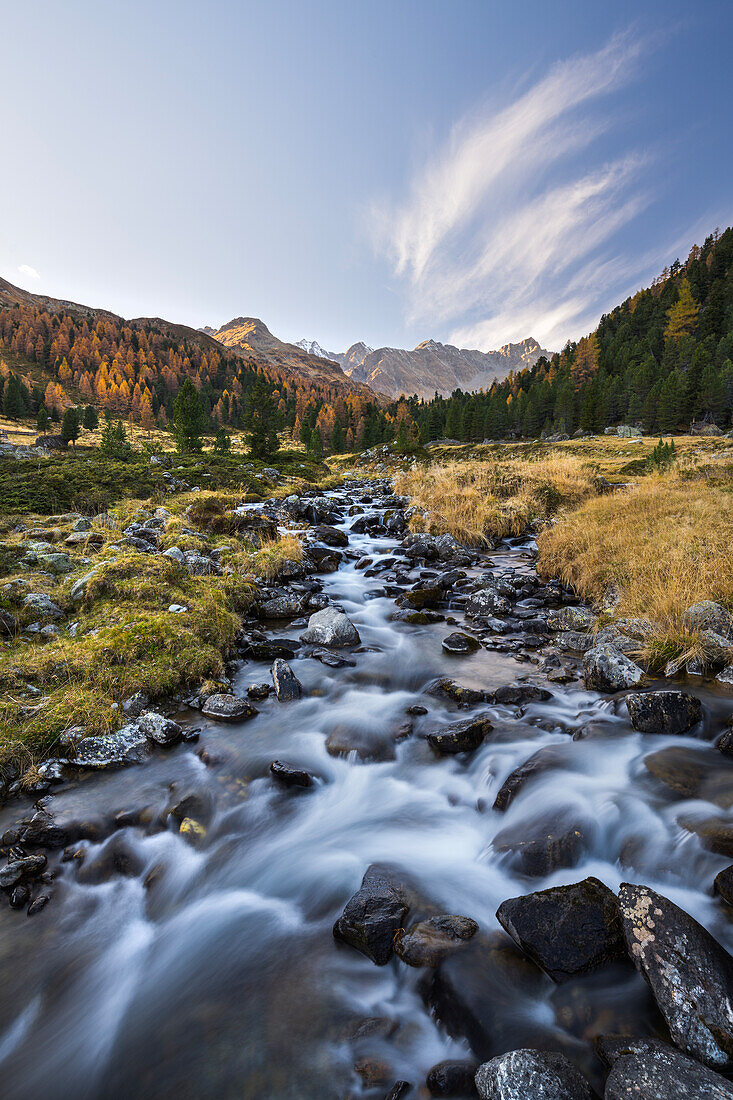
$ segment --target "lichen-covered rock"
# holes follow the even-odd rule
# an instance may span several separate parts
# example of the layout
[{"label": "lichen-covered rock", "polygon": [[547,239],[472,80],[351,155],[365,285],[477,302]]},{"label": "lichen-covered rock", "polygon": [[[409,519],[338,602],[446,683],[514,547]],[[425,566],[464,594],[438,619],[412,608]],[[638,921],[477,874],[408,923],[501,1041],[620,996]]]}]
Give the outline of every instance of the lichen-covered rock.
[{"label": "lichen-covered rock", "polygon": [[474,637],[463,632],[454,632],[446,636],[442,641],[442,648],[447,652],[453,655],[468,655],[476,652],[480,645],[479,641]]},{"label": "lichen-covered rock", "polygon": [[667,1044],[655,1039],[642,1039],[628,1040],[614,1040],[610,1049],[606,1040],[599,1043],[601,1056],[613,1066],[606,1082],[605,1100],[733,1100],[733,1085],[723,1077],[682,1054]]},{"label": "lichen-covered rock", "polygon": [[486,618],[506,614],[510,609],[510,605],[507,599],[492,588],[485,588],[471,595],[466,603],[466,613],[469,618]]},{"label": "lichen-covered rock", "polygon": [[733,958],[710,934],[689,915],[663,896],[642,885],[622,884],[618,896],[628,951],[637,967],[647,980],[676,1045],[693,1057],[713,1068],[726,1071],[733,1068]]},{"label": "lichen-covered rock", "polygon": [[563,982],[577,975],[593,971],[614,962],[626,959],[624,933],[619,911],[618,900],[611,890],[596,878],[590,877],[575,884],[551,888],[504,901],[496,912],[497,919],[520,948],[556,982]]},{"label": "lichen-covered rock", "polygon": [[462,752],[475,750],[483,741],[493,727],[487,716],[479,715],[441,728],[431,732],[426,735],[428,743],[435,752],[442,754],[454,754]]},{"label": "lichen-covered rock", "polygon": [[654,734],[681,734],[688,731],[702,719],[702,705],[699,699],[685,692],[671,690],[629,693],[625,698],[632,726],[640,732]]},{"label": "lichen-covered rock", "polygon": [[35,615],[45,619],[56,619],[62,617],[63,613],[60,607],[47,594],[41,593],[28,593],[23,600],[23,607],[30,611]]},{"label": "lichen-covered rock", "polygon": [[178,723],[155,712],[150,711],[143,714],[138,720],[138,725],[144,734],[156,743],[162,745],[172,745],[180,741],[183,735],[182,727]]},{"label": "lichen-covered rock", "polygon": [[587,608],[582,606],[565,606],[555,610],[551,611],[547,619],[547,624],[550,629],[557,631],[568,631],[585,633],[592,630],[597,620],[597,615]]},{"label": "lichen-covered rock", "polygon": [[295,618],[303,613],[303,596],[293,593],[274,597],[263,602],[259,605],[259,616],[264,619],[284,619]]},{"label": "lichen-covered rock", "polygon": [[702,601],[688,607],[683,614],[682,622],[684,629],[691,632],[707,630],[728,639],[733,639],[733,615],[720,604],[713,601]]},{"label": "lichen-covered rock", "polygon": [[347,615],[333,607],[327,607],[310,616],[307,629],[300,637],[301,641],[307,644],[312,644],[334,648],[341,648],[360,644],[360,637],[357,629]]},{"label": "lichen-covered rock", "polygon": [[568,1059],[560,1052],[523,1049],[509,1052],[493,1059],[479,1067],[475,1080],[479,1096],[483,1100],[593,1100],[593,1092],[588,1082]]},{"label": "lichen-covered rock", "polygon": [[111,768],[141,763],[149,756],[151,750],[148,738],[136,721],[127,724],[114,733],[87,736],[78,741],[69,757],[70,762],[79,767],[95,769]]},{"label": "lichen-covered rock", "polygon": [[413,967],[434,966],[450,952],[459,948],[474,936],[478,929],[477,923],[469,917],[448,914],[432,917],[418,923],[407,930],[398,932],[394,940],[394,951],[402,961]]},{"label": "lichen-covered rock", "polygon": [[642,670],[613,644],[607,643],[592,648],[585,653],[583,663],[583,675],[586,688],[609,693],[636,686],[642,680]]},{"label": "lichen-covered rock", "polygon": [[366,871],[360,888],[349,900],[333,928],[334,937],[352,946],[378,965],[385,965],[392,955],[395,932],[403,926],[409,907],[405,892],[396,873],[391,868],[373,863]]},{"label": "lichen-covered rock", "polygon": [[207,697],[202,708],[202,712],[206,717],[223,722],[241,722],[252,718],[258,713],[256,709],[248,700],[240,698],[230,693],[217,693]]},{"label": "lichen-covered rock", "polygon": [[289,664],[283,658],[277,658],[272,666],[271,673],[276,696],[279,702],[293,701],[300,698],[302,693],[302,686]]}]

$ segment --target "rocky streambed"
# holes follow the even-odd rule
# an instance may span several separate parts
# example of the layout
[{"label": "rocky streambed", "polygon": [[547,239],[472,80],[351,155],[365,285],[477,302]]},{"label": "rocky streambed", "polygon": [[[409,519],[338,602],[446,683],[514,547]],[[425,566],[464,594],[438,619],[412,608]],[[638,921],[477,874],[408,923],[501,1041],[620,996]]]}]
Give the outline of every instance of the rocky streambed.
[{"label": "rocky streambed", "polygon": [[650,681],[633,658],[633,622],[598,634],[591,614],[558,584],[537,579],[531,539],[511,541],[479,555],[450,539],[407,535],[403,507],[383,481],[263,506],[272,523],[295,522],[304,530],[308,554],[262,591],[229,667],[229,682],[163,716],[132,699],[125,731],[111,739],[72,740],[31,802],[10,801],[0,816],[4,856],[0,885],[11,905],[0,910],[4,981],[0,1005],[0,1065],[5,1096],[310,1098],[468,1096],[499,1098],[733,1097],[733,970],[730,954],[733,893],[733,763],[729,757],[731,700],[724,683]]}]

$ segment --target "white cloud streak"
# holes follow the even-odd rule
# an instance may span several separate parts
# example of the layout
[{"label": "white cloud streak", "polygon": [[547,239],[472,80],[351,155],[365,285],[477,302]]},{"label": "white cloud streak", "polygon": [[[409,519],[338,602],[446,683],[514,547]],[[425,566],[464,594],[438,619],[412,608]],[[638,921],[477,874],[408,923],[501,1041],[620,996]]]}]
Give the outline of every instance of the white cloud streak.
[{"label": "white cloud streak", "polygon": [[590,102],[615,90],[631,78],[643,49],[629,33],[616,37],[596,53],[561,63],[504,109],[458,124],[446,145],[414,179],[408,199],[397,208],[372,210],[376,247],[388,255],[406,293],[406,311],[409,322],[452,327],[451,342],[487,348],[532,335],[549,346],[558,346],[583,323],[592,324],[594,299],[609,288],[599,276],[631,279],[637,272],[625,259],[602,254],[614,235],[640,213],[651,200],[639,183],[649,157],[630,154],[590,168],[587,155],[582,169],[572,160],[607,128],[606,118],[588,116]]},{"label": "white cloud streak", "polygon": [[37,270],[31,266],[26,264],[23,264],[18,266],[18,272],[28,278],[34,280],[40,280],[41,277]]}]

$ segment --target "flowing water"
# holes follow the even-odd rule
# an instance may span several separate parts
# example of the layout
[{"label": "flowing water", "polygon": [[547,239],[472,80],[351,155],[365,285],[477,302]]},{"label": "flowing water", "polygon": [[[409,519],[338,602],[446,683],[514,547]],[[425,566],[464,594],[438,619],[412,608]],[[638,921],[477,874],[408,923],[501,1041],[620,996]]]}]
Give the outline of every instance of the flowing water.
[{"label": "flowing water", "polygon": [[[494,914],[503,899],[594,874],[614,889],[625,879],[649,884],[688,910],[729,947],[732,939],[723,908],[711,893],[712,879],[728,860],[709,853],[676,822],[686,814],[721,814],[710,802],[686,799],[650,775],[643,758],[666,747],[697,747],[712,768],[732,767],[705,740],[643,736],[632,731],[620,701],[571,685],[550,685],[554,698],[523,707],[490,706],[494,732],[474,754],[437,758],[420,733],[488,706],[462,710],[423,691],[439,675],[488,691],[524,677],[543,685],[543,674],[513,653],[482,649],[470,657],[450,657],[440,648],[447,624],[414,625],[389,620],[396,607],[381,578],[354,567],[365,553],[377,561],[395,551],[396,540],[350,533],[350,554],[336,573],[322,577],[324,592],[356,622],[363,642],[352,667],[330,668],[309,657],[292,660],[305,697],[283,705],[270,696],[255,719],[242,725],[203,724],[199,742],[160,752],[144,766],[76,779],[55,790],[48,807],[104,826],[118,814],[132,811],[131,823],[98,842],[80,842],[85,861],[49,859],[56,876],[51,903],[36,917],[0,909],[3,986],[0,1001],[0,1074],[5,1098],[296,1098],[383,1097],[397,1078],[419,1085],[434,1062],[470,1054],[465,1038],[452,1039],[425,1007],[423,973],[395,960],[380,968],[332,937],[331,926],[372,861],[388,862],[403,870],[433,910],[473,916],[488,939],[499,929]],[[593,1034],[620,1025],[648,1031],[660,1026],[640,976],[624,970],[558,988],[539,974],[515,985],[500,967],[494,984],[467,971],[463,978],[496,1018],[498,1047],[529,1045],[539,1034],[589,1066]],[[514,857],[493,842],[503,830],[526,836],[546,817],[579,824],[585,842],[573,865],[528,879]],[[491,807],[505,777],[541,747],[558,746],[555,766],[532,780],[502,815]],[[208,832],[197,846],[163,823],[167,806],[192,793],[198,796]],[[388,759],[369,762],[327,754],[325,739],[335,728],[387,746]],[[286,791],[271,781],[268,764],[276,758],[307,769],[319,778],[310,790]],[[489,568],[533,570],[527,546],[519,543],[492,554]],[[236,673],[235,692],[269,678],[268,664],[249,662]],[[711,738],[730,708],[727,700],[700,692],[711,711],[705,738]],[[385,736],[406,722],[406,708],[419,702],[430,709],[401,741]],[[2,829],[19,817],[17,804],[2,811]],[[357,490],[334,498],[341,506],[359,498]],[[202,726],[201,715],[189,711],[180,720]]]}]

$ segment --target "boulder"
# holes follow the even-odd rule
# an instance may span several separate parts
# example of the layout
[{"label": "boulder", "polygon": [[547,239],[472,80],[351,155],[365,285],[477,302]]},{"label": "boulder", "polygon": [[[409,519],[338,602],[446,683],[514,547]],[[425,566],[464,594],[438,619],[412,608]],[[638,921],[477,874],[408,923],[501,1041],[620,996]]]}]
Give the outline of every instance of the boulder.
[{"label": "boulder", "polygon": [[587,848],[586,832],[587,828],[585,823],[566,813],[548,813],[529,820],[524,820],[497,833],[492,843],[495,853],[511,855],[510,863],[522,873],[530,877],[540,877],[548,874],[559,868],[574,867],[579,863]]},{"label": "boulder", "polygon": [[45,855],[32,855],[9,861],[6,866],[0,868],[0,888],[9,889],[13,887],[23,879],[37,877],[44,869],[48,860]]},{"label": "boulder", "polygon": [[644,757],[644,765],[649,772],[675,792],[687,798],[703,798],[726,810],[733,807],[733,763],[725,756],[717,756],[708,748],[701,749],[672,745]]},{"label": "boulder", "polygon": [[718,873],[714,880],[713,888],[715,894],[721,897],[726,904],[733,906],[733,865],[730,865]]},{"label": "boulder", "polygon": [[394,952],[404,962],[413,967],[434,966],[449,953],[459,948],[474,936],[478,929],[477,923],[469,917],[453,915],[439,915],[420,922],[405,931],[399,931],[394,940]]},{"label": "boulder", "polygon": [[305,788],[310,788],[314,782],[314,777],[308,772],[304,770],[298,769],[288,763],[278,760],[274,760],[270,765],[270,772],[273,778],[281,785],[288,788],[292,787]]},{"label": "boulder", "polygon": [[486,693],[481,690],[466,687],[449,678],[440,678],[429,685],[426,690],[426,694],[437,697],[445,697],[460,705],[471,705],[486,701]]},{"label": "boulder", "polygon": [[548,745],[538,750],[523,763],[513,770],[506,779],[497,794],[493,808],[501,812],[505,811],[516,796],[530,779],[556,767],[569,767],[568,746],[564,745]]},{"label": "boulder", "polygon": [[727,1071],[733,1068],[733,958],[710,934],[689,915],[666,898],[645,886],[625,883],[620,888],[619,901],[628,950],[637,968],[646,978],[675,1043],[680,1049],[712,1068]]},{"label": "boulder", "polygon": [[150,711],[143,714],[138,720],[138,725],[144,734],[156,743],[162,745],[171,745],[180,741],[183,735],[182,727],[178,723],[155,712]]},{"label": "boulder", "polygon": [[16,618],[9,612],[4,609],[0,608],[0,636],[12,637],[17,633],[18,625]]},{"label": "boulder", "polygon": [[314,528],[313,533],[318,540],[329,546],[342,548],[348,546],[348,537],[345,532],[329,525],[319,525]]},{"label": "boulder", "polygon": [[585,633],[592,630],[597,620],[597,615],[587,608],[582,606],[566,606],[550,612],[547,618],[547,626],[554,631],[567,631]]},{"label": "boulder", "polygon": [[258,713],[256,709],[249,701],[228,693],[217,693],[207,697],[202,707],[202,713],[207,717],[222,722],[242,722],[252,718]]},{"label": "boulder", "polygon": [[636,427],[628,425],[619,425],[616,429],[616,433],[619,438],[640,438],[642,435],[642,431]]},{"label": "boulder", "polygon": [[492,588],[484,588],[470,596],[466,605],[466,613],[469,618],[487,618],[509,613],[510,605],[507,599]]},{"label": "boulder", "polygon": [[442,754],[454,754],[462,752],[475,750],[483,741],[493,727],[487,716],[479,715],[441,728],[426,734],[427,741],[435,752]]},{"label": "boulder", "polygon": [[642,679],[642,670],[613,644],[608,643],[592,647],[585,653],[583,661],[583,677],[586,688],[598,691],[612,693],[623,689],[636,686]]},{"label": "boulder", "polygon": [[510,684],[502,685],[494,691],[491,697],[493,702],[504,705],[521,706],[532,702],[547,701],[552,698],[552,693],[548,690],[533,684]]},{"label": "boulder", "polygon": [[384,865],[372,864],[366,871],[360,888],[349,900],[333,928],[334,937],[350,945],[378,965],[385,965],[392,956],[394,938],[397,931],[403,926],[409,907],[405,891],[395,871]]},{"label": "boulder", "polygon": [[556,982],[561,983],[577,976],[627,958],[623,927],[620,916],[618,900],[613,892],[598,879],[590,877],[574,884],[551,888],[504,901],[496,912],[497,919],[520,948]]},{"label": "boulder", "polygon": [[561,1052],[529,1049],[521,1049],[502,1054],[479,1067],[475,1081],[480,1100],[593,1100],[594,1095],[590,1085],[575,1066]]},{"label": "boulder", "polygon": [[298,617],[303,611],[303,597],[294,593],[290,593],[266,600],[259,605],[259,616],[264,619],[288,619]]},{"label": "boulder", "polygon": [[271,673],[277,699],[281,702],[293,701],[300,698],[302,693],[302,685],[293,672],[289,664],[283,658],[277,658],[272,666]]},{"label": "boulder", "polygon": [[733,1085],[723,1077],[659,1040],[642,1038],[633,1040],[614,1040],[612,1050],[604,1040],[598,1045],[601,1056],[613,1065],[606,1082],[605,1100],[733,1100]]},{"label": "boulder", "polygon": [[733,615],[720,604],[713,601],[702,601],[688,607],[683,614],[682,622],[684,629],[690,632],[697,632],[708,630],[728,640],[733,640]]},{"label": "boulder", "polygon": [[130,764],[142,763],[151,753],[148,737],[136,722],[130,722],[114,733],[87,736],[78,741],[69,756],[69,761],[78,767],[94,769],[114,768]]},{"label": "boulder", "polygon": [[46,594],[42,593],[30,593],[22,600],[22,606],[32,612],[34,616],[44,619],[57,619],[63,617],[63,612],[59,606]]},{"label": "boulder", "polygon": [[477,1068],[476,1063],[468,1060],[446,1060],[432,1067],[426,1078],[426,1085],[431,1097],[473,1097],[477,1095],[474,1080]]},{"label": "boulder", "polygon": [[479,640],[463,632],[454,632],[442,639],[442,648],[452,655],[466,655],[471,654],[477,651],[480,645]]},{"label": "boulder", "polygon": [[685,692],[672,690],[629,693],[625,698],[632,726],[640,732],[651,734],[667,734],[672,735],[685,733],[702,719],[703,709],[699,699]]},{"label": "boulder", "polygon": [[341,648],[360,644],[360,637],[358,631],[347,615],[333,607],[327,607],[310,616],[307,630],[299,637],[303,643],[336,648]]}]

